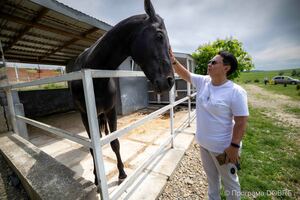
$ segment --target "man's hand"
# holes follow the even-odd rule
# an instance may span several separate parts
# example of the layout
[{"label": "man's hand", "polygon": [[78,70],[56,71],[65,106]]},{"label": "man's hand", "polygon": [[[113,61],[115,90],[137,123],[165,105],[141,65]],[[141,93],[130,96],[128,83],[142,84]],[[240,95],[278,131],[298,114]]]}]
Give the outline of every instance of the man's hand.
[{"label": "man's hand", "polygon": [[239,149],[230,145],[231,146],[227,147],[224,151],[226,152],[226,163],[230,163],[229,162],[234,164],[238,163],[239,157],[238,153]]},{"label": "man's hand", "polygon": [[174,63],[176,63],[176,59],[173,52],[171,46],[169,49],[169,53],[172,66]]}]

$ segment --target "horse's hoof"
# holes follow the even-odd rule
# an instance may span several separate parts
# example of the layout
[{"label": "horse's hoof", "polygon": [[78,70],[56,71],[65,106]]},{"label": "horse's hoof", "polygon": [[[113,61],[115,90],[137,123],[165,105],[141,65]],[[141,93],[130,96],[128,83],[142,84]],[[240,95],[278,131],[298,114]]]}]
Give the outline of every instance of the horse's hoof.
[{"label": "horse's hoof", "polygon": [[118,181],[118,185],[120,185],[126,178],[127,177],[123,178],[119,178]]}]

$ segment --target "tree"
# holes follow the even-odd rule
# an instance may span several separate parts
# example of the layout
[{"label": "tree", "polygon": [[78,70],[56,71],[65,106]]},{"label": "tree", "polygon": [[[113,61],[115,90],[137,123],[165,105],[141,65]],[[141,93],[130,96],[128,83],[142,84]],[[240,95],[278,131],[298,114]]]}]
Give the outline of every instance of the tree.
[{"label": "tree", "polygon": [[284,71],[281,71],[277,74],[280,76],[284,75]]},{"label": "tree", "polygon": [[297,71],[294,69],[293,71],[292,69],[291,76],[296,76],[297,75]]},{"label": "tree", "polygon": [[232,79],[233,79],[239,76],[240,72],[244,71],[248,71],[254,68],[254,64],[253,64],[251,56],[243,49],[242,44],[242,43],[237,40],[238,39],[229,38],[224,40],[220,39],[217,39],[216,41],[199,46],[199,48],[192,55],[192,56],[195,60],[197,65],[195,71],[198,74],[203,74],[203,75],[207,74],[207,64],[219,51],[224,50],[231,52],[237,59],[238,61],[238,67],[236,71],[227,78]]}]

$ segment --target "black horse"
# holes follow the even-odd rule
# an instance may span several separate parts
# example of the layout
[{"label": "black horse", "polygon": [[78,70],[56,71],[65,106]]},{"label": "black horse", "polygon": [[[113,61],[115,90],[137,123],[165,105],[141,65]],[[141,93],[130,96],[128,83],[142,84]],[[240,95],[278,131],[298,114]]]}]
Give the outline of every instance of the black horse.
[{"label": "black horse", "polygon": [[[130,55],[141,68],[154,87],[155,91],[159,93],[170,90],[174,83],[174,75],[170,60],[169,51],[169,42],[166,29],[162,18],[156,14],[150,0],[144,0],[146,14],[138,15],[130,17],[122,21],[115,26],[89,48],[80,54],[72,65],[67,66],[67,72],[72,72],[87,68],[107,70],[116,70],[121,63]],[[100,133],[104,131],[106,135],[109,133],[107,123],[111,132],[115,131],[117,127],[116,98],[116,87],[113,78],[99,78],[93,80],[95,97],[99,124]],[[90,135],[87,114],[82,81],[72,81],[69,83],[76,108],[80,111],[83,123],[90,138]],[[120,181],[124,180],[127,176],[124,170],[124,166],[121,159],[120,152],[120,145],[118,139],[111,142],[111,146],[116,155]],[[95,159],[94,164],[95,184],[98,185],[97,177],[95,171]],[[91,148],[91,153],[94,159],[93,151]]]}]

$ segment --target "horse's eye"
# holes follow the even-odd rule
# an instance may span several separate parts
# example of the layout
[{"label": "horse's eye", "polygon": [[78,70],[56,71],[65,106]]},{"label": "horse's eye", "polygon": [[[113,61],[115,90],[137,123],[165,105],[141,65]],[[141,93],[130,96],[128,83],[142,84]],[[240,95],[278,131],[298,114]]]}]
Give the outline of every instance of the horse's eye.
[{"label": "horse's eye", "polygon": [[158,33],[157,36],[158,41],[159,40],[163,40],[163,34],[162,33]]}]

